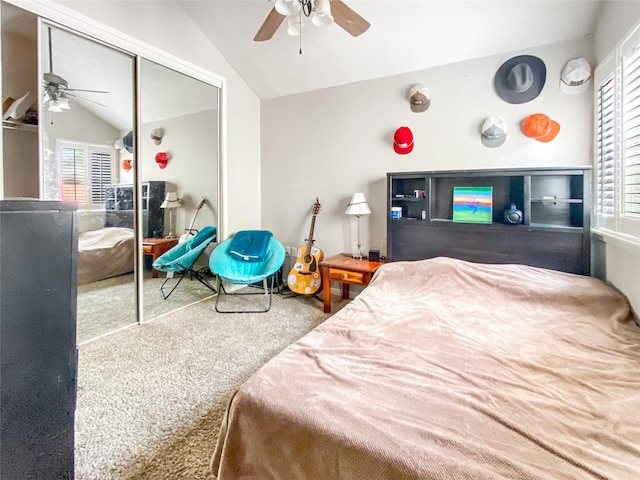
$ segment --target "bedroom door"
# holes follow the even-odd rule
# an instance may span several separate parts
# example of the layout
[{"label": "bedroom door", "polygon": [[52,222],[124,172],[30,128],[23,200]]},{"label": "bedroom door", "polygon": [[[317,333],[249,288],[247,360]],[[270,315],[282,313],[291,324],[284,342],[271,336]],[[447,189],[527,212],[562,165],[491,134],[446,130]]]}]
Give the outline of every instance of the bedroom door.
[{"label": "bedroom door", "polygon": [[[211,296],[213,292],[204,285],[187,275],[173,292],[165,298],[181,277],[179,273],[167,276],[167,272],[157,272],[152,268],[153,260],[165,251],[171,256],[189,236],[207,226],[218,227],[218,213],[219,89],[214,85],[146,59],[139,59],[140,96],[139,111],[140,137],[136,142],[140,149],[139,162],[139,174],[143,185],[142,208],[147,217],[158,216],[163,220],[154,224],[157,228],[148,228],[140,251],[144,261],[142,271],[142,318],[146,321]],[[206,278],[208,271],[208,256],[214,245],[210,245],[193,265]],[[153,199],[151,195],[146,204],[144,184],[162,184],[162,198]],[[166,295],[161,295],[161,286]],[[149,221],[143,216],[143,223]]]}]

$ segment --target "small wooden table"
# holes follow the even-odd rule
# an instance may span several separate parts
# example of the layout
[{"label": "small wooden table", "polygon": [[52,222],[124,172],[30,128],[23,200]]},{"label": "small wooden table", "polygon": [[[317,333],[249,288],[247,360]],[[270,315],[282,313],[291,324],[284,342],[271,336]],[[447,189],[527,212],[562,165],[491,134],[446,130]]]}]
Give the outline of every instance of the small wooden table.
[{"label": "small wooden table", "polygon": [[[159,257],[178,244],[178,238],[145,238],[142,243],[143,247],[143,254],[152,256],[152,264]],[[158,271],[152,268],[152,278],[158,278]]]},{"label": "small wooden table", "polygon": [[358,259],[349,254],[340,254],[320,262],[322,276],[323,288],[324,312],[329,314],[331,310],[331,282],[336,281],[342,283],[342,298],[345,299],[349,298],[349,285],[353,284],[367,286],[376,270],[385,262],[383,261],[369,261],[368,258]]}]

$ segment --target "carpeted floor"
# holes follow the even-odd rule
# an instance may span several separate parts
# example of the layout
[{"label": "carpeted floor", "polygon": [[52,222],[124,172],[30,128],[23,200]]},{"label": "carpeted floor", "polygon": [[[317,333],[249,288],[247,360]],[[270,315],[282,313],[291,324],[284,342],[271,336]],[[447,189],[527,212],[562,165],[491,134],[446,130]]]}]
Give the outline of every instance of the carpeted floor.
[{"label": "carpeted floor", "polygon": [[[322,302],[313,297],[275,295],[272,311],[262,314],[217,314],[214,309],[215,298],[208,299],[148,323],[117,332],[79,347],[78,404],[76,414],[76,479],[150,479],[159,480],[188,479],[193,480],[210,479],[209,463],[217,438],[218,429],[231,392],[274,355],[318,325],[330,315],[323,313]],[[265,301],[262,295],[246,297],[223,297],[228,307],[236,304],[246,307],[251,302]],[[333,313],[348,303],[334,296]]]},{"label": "carpeted floor", "polygon": [[[77,304],[77,343],[81,343],[108,333],[136,322],[136,295],[133,274],[127,274],[79,286]],[[169,312],[211,296],[213,292],[196,280],[186,277],[170,296],[166,300],[162,298],[159,290],[166,277],[162,273],[156,278],[152,278],[150,271],[145,271],[143,287],[143,307],[145,321],[153,319]],[[168,281],[169,289],[175,280]]]}]

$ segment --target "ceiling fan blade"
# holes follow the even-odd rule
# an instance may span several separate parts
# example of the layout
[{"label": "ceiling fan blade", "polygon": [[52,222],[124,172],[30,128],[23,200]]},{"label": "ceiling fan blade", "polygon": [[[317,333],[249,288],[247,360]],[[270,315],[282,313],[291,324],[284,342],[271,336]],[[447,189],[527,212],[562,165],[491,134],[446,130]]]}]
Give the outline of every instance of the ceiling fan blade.
[{"label": "ceiling fan blade", "polygon": [[64,92],[79,92],[98,93],[111,93],[108,91],[95,90],[81,89],[67,88],[63,88]]},{"label": "ceiling fan blade", "polygon": [[108,106],[98,102],[82,97],[70,93],[66,93],[66,91],[65,90],[65,94],[69,97],[79,100],[90,102],[103,107],[108,108]]},{"label": "ceiling fan blade", "polygon": [[337,24],[354,37],[360,35],[366,31],[370,26],[368,22],[340,0],[331,0],[330,5],[332,15],[336,24]]},{"label": "ceiling fan blade", "polygon": [[268,40],[272,38],[278,28],[284,20],[285,16],[280,14],[276,10],[274,6],[271,11],[263,23],[253,40],[257,42]]}]

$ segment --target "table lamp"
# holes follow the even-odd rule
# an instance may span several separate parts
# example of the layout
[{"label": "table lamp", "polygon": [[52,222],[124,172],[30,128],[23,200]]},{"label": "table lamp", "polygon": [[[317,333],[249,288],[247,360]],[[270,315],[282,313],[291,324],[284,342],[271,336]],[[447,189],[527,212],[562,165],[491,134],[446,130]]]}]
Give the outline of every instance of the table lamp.
[{"label": "table lamp", "polygon": [[181,207],[180,200],[177,196],[177,192],[167,192],[165,198],[160,207],[160,208],[165,209],[169,209],[169,234],[164,238],[175,238],[173,231],[173,217],[175,209]]},{"label": "table lamp", "polygon": [[353,258],[363,259],[363,256],[361,251],[360,230],[360,217],[363,215],[368,215],[372,213],[367,203],[363,193],[354,193],[349,203],[345,214],[350,215],[355,215],[357,220],[357,254],[353,254]]}]

